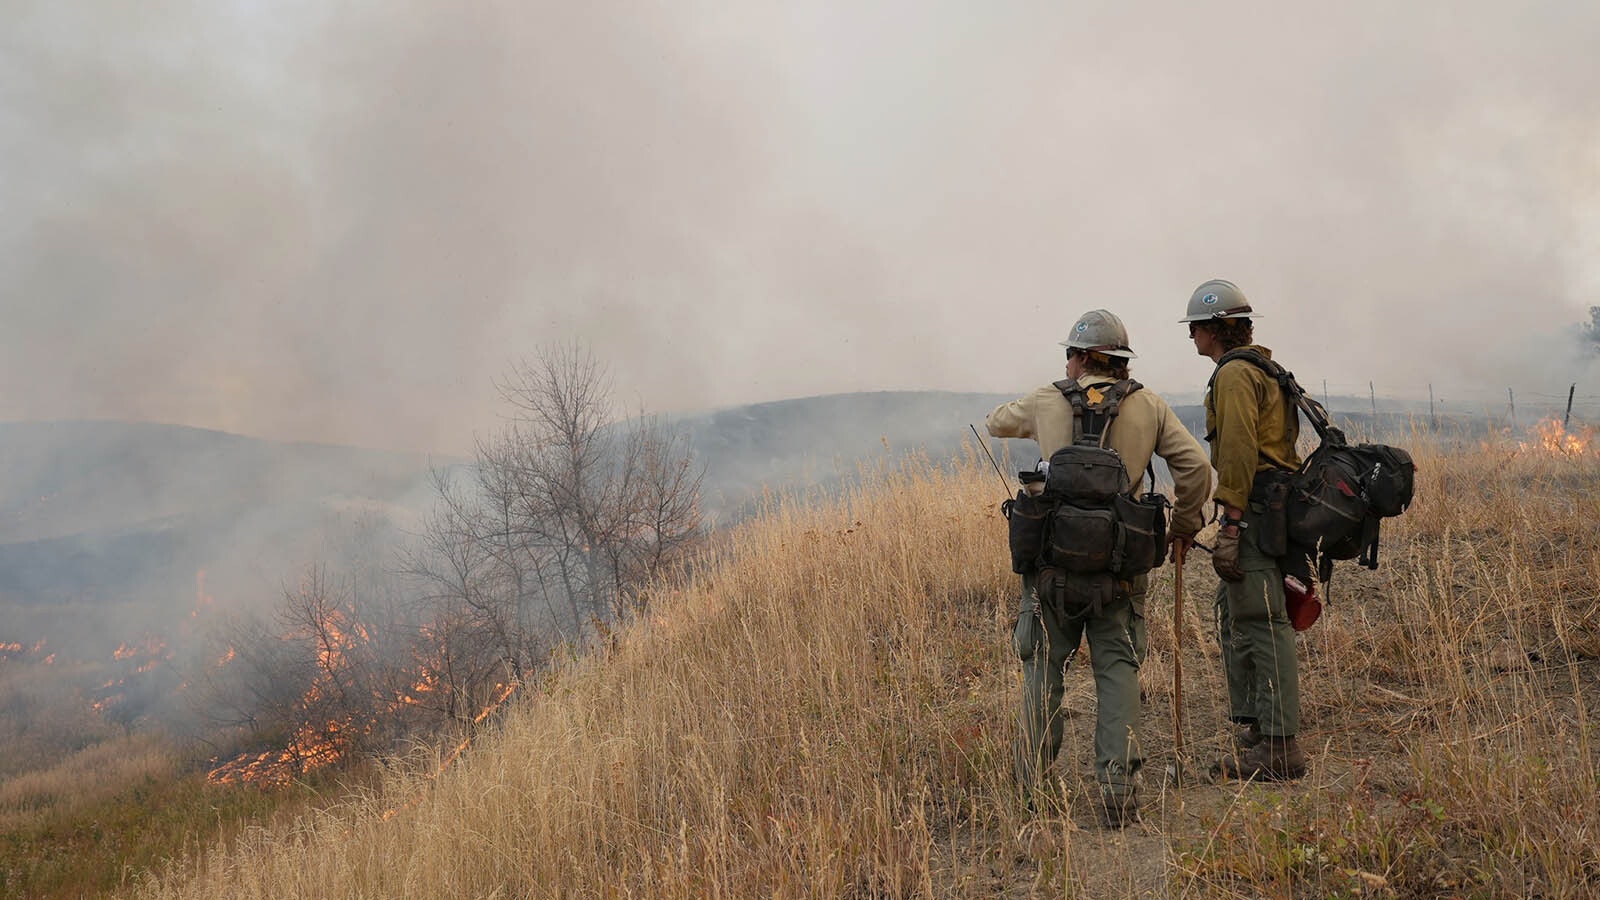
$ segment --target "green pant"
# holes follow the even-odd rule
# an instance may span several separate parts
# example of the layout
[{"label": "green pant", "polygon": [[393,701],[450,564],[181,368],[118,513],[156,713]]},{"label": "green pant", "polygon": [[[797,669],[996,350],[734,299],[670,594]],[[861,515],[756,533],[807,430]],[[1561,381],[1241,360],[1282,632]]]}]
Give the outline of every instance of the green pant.
[{"label": "green pant", "polygon": [[1296,736],[1299,728],[1298,668],[1294,632],[1287,618],[1282,569],[1276,560],[1263,555],[1257,548],[1249,527],[1255,518],[1248,510],[1245,515],[1246,529],[1240,543],[1240,566],[1245,576],[1240,582],[1219,581],[1216,599],[1221,645],[1232,720],[1241,723],[1255,722],[1265,736]]},{"label": "green pant", "polygon": [[1104,790],[1115,796],[1130,796],[1135,790],[1134,776],[1142,763],[1136,734],[1140,709],[1137,656],[1132,635],[1132,603],[1124,594],[1095,616],[1071,617],[1051,603],[1040,603],[1032,575],[1024,575],[1020,609],[1013,644],[1023,663],[1023,690],[1015,752],[1015,771],[1019,783],[1028,793],[1039,787],[1043,774],[1060,752],[1064,722],[1060,707],[1064,691],[1064,675],[1083,637],[1087,634],[1096,688],[1095,769],[1097,779]]},{"label": "green pant", "polygon": [[1130,598],[1132,605],[1132,627],[1131,632],[1137,659],[1142,667],[1147,655],[1147,630],[1145,616],[1145,603],[1148,586],[1148,574],[1136,576],[1130,580]]}]

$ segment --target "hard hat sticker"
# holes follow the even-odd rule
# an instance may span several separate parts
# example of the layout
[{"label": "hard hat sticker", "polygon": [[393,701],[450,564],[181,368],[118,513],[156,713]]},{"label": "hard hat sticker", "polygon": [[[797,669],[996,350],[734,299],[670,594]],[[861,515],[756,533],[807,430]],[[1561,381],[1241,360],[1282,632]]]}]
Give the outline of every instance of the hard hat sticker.
[{"label": "hard hat sticker", "polygon": [[1217,303],[1219,298],[1215,293],[1208,293],[1203,297],[1201,302],[1206,305],[1211,305]]},{"label": "hard hat sticker", "polygon": [[1087,330],[1087,321],[1081,321],[1076,325],[1075,330],[1076,332],[1081,334]]}]

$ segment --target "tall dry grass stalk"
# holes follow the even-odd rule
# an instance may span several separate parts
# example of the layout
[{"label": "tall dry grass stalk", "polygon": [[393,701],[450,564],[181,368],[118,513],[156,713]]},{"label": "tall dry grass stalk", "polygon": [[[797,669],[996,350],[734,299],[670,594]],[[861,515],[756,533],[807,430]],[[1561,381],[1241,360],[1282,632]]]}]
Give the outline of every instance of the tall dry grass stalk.
[{"label": "tall dry grass stalk", "polygon": [[[1302,687],[1313,774],[1297,785],[1166,784],[1160,771],[1171,758],[1171,568],[1153,578],[1149,611],[1152,653],[1140,677],[1146,689],[1144,822],[1124,832],[1099,831],[1084,797],[1092,754],[1092,683],[1085,665],[1069,673],[1067,738],[1056,802],[1034,816],[1015,799],[1009,770],[1019,666],[1008,644],[1016,607],[994,472],[970,460],[946,472],[919,460],[895,472],[871,471],[844,498],[807,505],[775,500],[762,518],[725,536],[716,552],[653,596],[653,618],[619,634],[612,649],[571,664],[527,692],[497,728],[432,782],[425,761],[397,767],[385,790],[288,828],[264,829],[151,877],[143,893],[151,897],[940,896],[1327,896],[1351,890],[1401,895],[1584,896],[1600,889],[1595,830],[1600,819],[1595,727],[1600,628],[1597,465],[1503,446],[1450,452],[1418,444],[1419,502],[1386,530],[1384,569],[1358,575],[1342,566],[1326,618],[1303,637]],[[1182,641],[1192,774],[1222,742],[1224,696],[1210,614],[1214,580],[1202,559],[1189,565]]]}]

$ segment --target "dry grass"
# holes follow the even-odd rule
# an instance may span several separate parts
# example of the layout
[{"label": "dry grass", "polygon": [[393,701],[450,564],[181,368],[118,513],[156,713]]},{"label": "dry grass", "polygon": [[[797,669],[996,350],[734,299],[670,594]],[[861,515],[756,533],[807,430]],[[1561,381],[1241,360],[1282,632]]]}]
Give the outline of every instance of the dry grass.
[{"label": "dry grass", "polygon": [[0,833],[30,823],[45,809],[59,816],[70,816],[77,810],[99,804],[124,792],[129,784],[172,777],[178,767],[174,755],[160,739],[147,736],[137,736],[108,741],[69,755],[55,766],[0,781]]},{"label": "dry grass", "polygon": [[[1600,772],[1596,750],[1600,559],[1597,461],[1553,457],[1505,446],[1449,452],[1418,445],[1419,503],[1386,531],[1384,569],[1372,574],[1341,567],[1329,612],[1302,640],[1305,738],[1314,752],[1313,774],[1295,786],[1167,784],[1160,772],[1171,759],[1171,569],[1153,580],[1150,608],[1152,656],[1146,668],[1144,823],[1121,833],[1098,830],[1084,797],[1091,754],[1092,683],[1086,670],[1070,672],[1068,740],[1060,766],[1060,803],[1036,817],[1023,810],[1010,789],[1010,755],[1018,666],[1008,646],[1015,605],[993,472],[970,462],[946,475],[923,465],[866,475],[863,487],[838,502],[776,505],[655,599],[656,618],[622,633],[608,653],[576,662],[524,698],[498,728],[434,782],[417,776],[427,761],[396,766],[387,790],[285,828],[263,829],[149,880],[143,893],[156,897],[961,896],[1592,896],[1600,891]],[[1213,579],[1202,557],[1188,566],[1183,648],[1191,774],[1221,742],[1223,694],[1210,620]]]}]

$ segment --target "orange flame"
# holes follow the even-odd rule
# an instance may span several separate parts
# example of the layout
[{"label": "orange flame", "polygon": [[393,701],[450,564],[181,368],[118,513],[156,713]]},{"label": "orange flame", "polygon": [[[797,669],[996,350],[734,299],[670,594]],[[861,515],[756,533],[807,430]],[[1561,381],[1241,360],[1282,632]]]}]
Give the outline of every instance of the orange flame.
[{"label": "orange flame", "polygon": [[[1569,432],[1562,421],[1554,418],[1549,418],[1539,422],[1530,429],[1531,440],[1518,441],[1515,445],[1488,441],[1480,443],[1485,453],[1497,450],[1514,455],[1525,453],[1542,453],[1547,455],[1573,457],[1594,454],[1600,451],[1595,441],[1596,426],[1585,426],[1574,432]],[[1501,433],[1509,437],[1511,429],[1506,429]]]},{"label": "orange flame", "polygon": [[1595,451],[1595,428],[1591,426],[1582,427],[1577,433],[1569,433],[1560,421],[1553,418],[1539,422],[1532,431],[1538,439],[1537,447],[1549,453],[1572,456],[1589,454]]},{"label": "orange flame", "polygon": [[[381,725],[376,713],[365,713],[362,718],[352,714],[315,724],[310,720],[297,727],[281,749],[242,754],[213,768],[207,775],[207,781],[214,784],[251,783],[267,787],[283,786],[301,775],[334,764],[358,747],[360,740]],[[310,718],[323,700],[341,687],[342,676],[359,663],[357,653],[374,639],[366,625],[343,610],[323,607],[296,637],[313,640],[318,671],[299,701],[300,714]],[[437,661],[419,657],[407,678],[411,685],[383,691],[379,699],[384,699],[392,710],[423,704],[428,696],[447,689]],[[494,697],[472,719],[478,725],[513,694],[516,684],[496,684]],[[440,772],[465,750],[470,738],[448,754],[438,768]],[[217,662],[219,666],[233,658],[234,650],[230,647],[227,655]]]},{"label": "orange flame", "polygon": [[[360,737],[371,732],[377,723],[357,721],[354,717],[326,721],[320,725],[309,723],[300,725],[281,749],[239,756],[212,769],[207,775],[208,783],[219,784],[248,782],[268,786],[283,786],[298,776],[333,764],[345,756]],[[337,677],[351,665],[350,652],[372,639],[363,623],[353,622],[340,610],[328,609],[300,636],[314,638],[318,673],[300,700],[300,709],[309,712],[337,686]],[[234,658],[235,649],[231,647],[215,665],[220,666]],[[203,569],[199,576],[203,598]]]},{"label": "orange flame", "polygon": [[[47,641],[42,639],[29,646],[17,641],[0,642],[0,659],[15,657],[38,657],[39,653],[46,645]],[[40,664],[49,665],[55,661],[55,654],[51,653],[37,660]]]},{"label": "orange flame", "polygon": [[[126,692],[120,689],[126,687],[129,678],[151,672],[172,660],[173,655],[165,641],[156,636],[147,636],[141,643],[131,644],[123,641],[112,653],[113,660],[124,664],[121,670],[123,675],[111,678],[102,684],[99,689],[104,695],[90,704],[94,710],[103,713],[117,706],[126,699]],[[54,661],[54,653],[43,661],[48,664]]]}]

